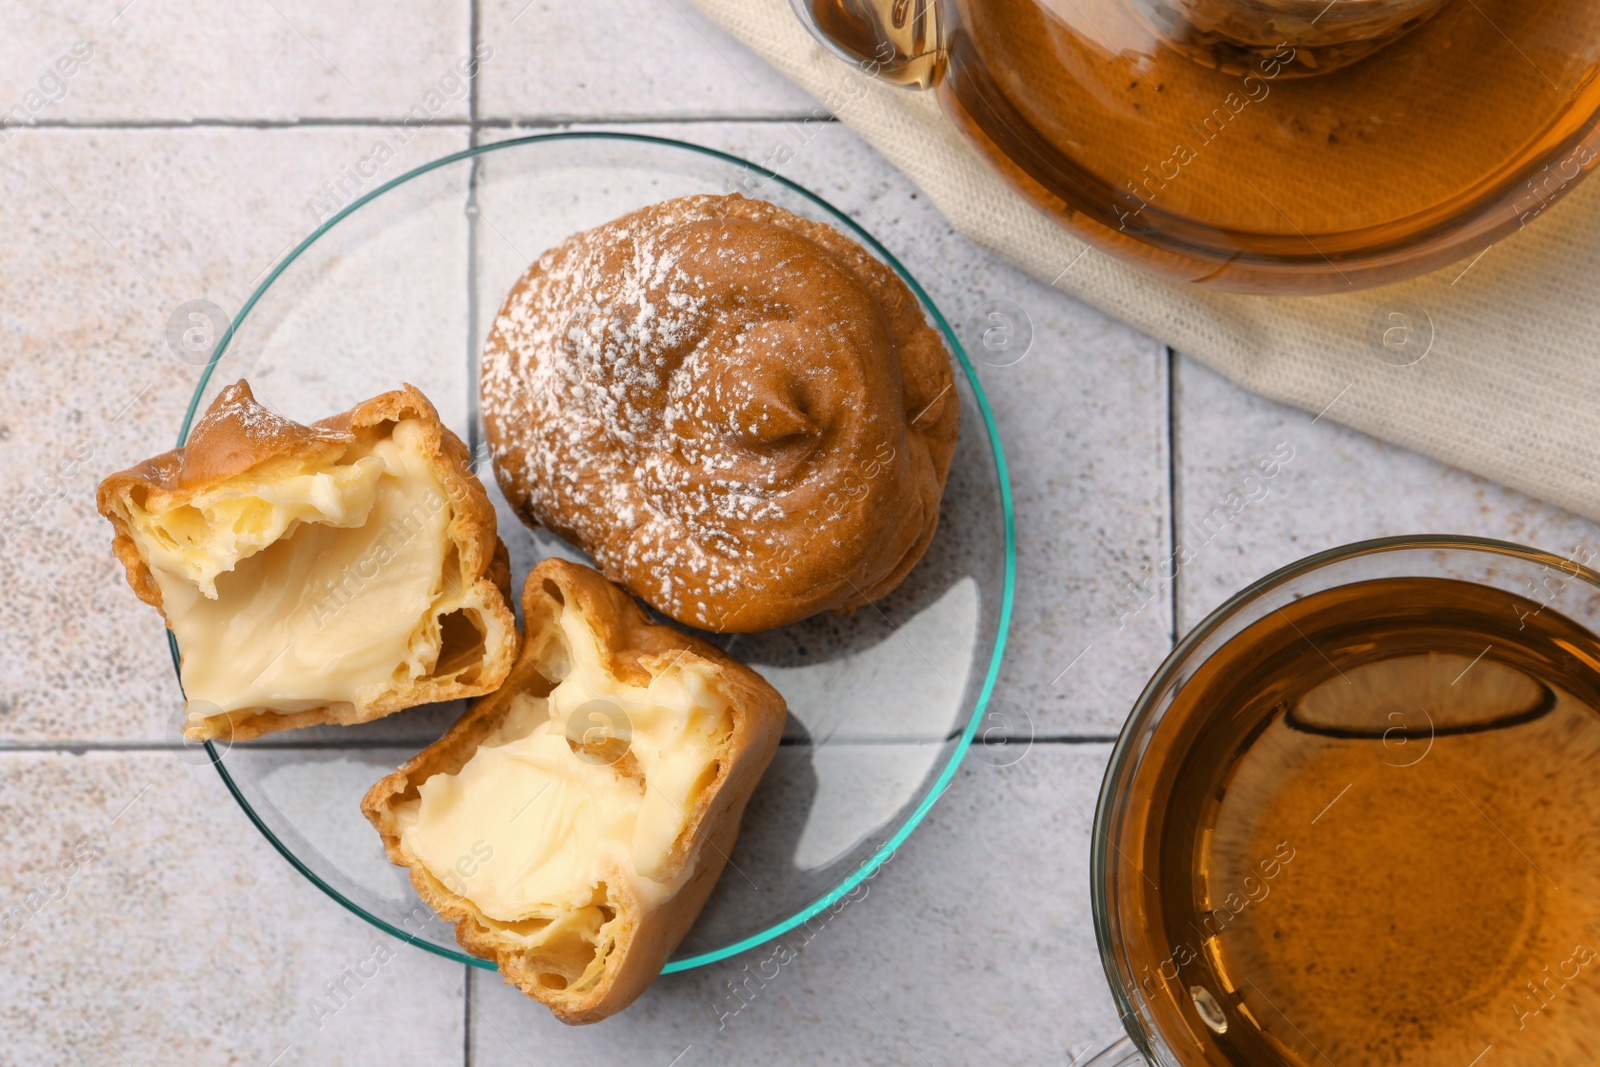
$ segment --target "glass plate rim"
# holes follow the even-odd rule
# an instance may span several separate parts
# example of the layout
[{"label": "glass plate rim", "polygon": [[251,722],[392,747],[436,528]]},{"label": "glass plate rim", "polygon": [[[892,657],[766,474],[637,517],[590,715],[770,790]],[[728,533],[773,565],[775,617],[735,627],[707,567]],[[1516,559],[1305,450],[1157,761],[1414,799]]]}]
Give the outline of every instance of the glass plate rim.
[{"label": "glass plate rim", "polygon": [[[894,269],[928,311],[962,369],[982,415],[995,468],[1002,506],[1005,547],[1002,599],[996,625],[994,646],[981,689],[961,736],[931,788],[894,834],[837,886],[788,918],[731,944],[695,956],[668,961],[661,973],[670,974],[725,960],[773,940],[823,911],[874,874],[913,832],[946,789],[969,747],[991,698],[1005,650],[1013,606],[1016,560],[1014,511],[1007,464],[998,427],[980,381],[964,347],[940,309],[908,269],[866,229],[822,196],[773,170],[724,151],[676,139],[621,131],[567,131],[522,136],[472,147],[431,160],[370,190],[321,223],[268,272],[228,325],[202,371],[185,412],[175,446],[184,447],[201,398],[240,324],[281,274],[332,227],[369,202],[412,179],[449,164],[517,146],[561,140],[622,141],[684,150],[743,167],[779,184],[827,211]],[[205,750],[232,796],[259,831],[297,872],[350,912],[399,939],[447,959],[491,971],[498,969],[495,963],[425,941],[371,914],[312,871],[264,824],[229,773],[211,741]],[[168,643],[175,674],[180,670],[177,643],[168,630]]]}]

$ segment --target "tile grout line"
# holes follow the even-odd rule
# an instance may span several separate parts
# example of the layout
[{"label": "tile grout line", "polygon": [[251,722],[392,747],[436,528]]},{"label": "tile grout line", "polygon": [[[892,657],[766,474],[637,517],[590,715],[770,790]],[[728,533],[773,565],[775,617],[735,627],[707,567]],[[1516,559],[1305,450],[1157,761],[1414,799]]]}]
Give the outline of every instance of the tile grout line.
[{"label": "tile grout line", "polygon": [[1107,734],[1067,734],[1051,736],[1035,736],[1030,743],[1037,744],[1084,745],[1090,744],[1114,743],[1120,738],[1116,732]]},{"label": "tile grout line", "polygon": [[[470,161],[467,182],[468,210],[466,282],[467,308],[466,366],[467,442],[472,473],[477,474],[480,418],[478,380],[478,354],[475,349],[478,310],[477,257],[478,218],[476,210],[480,157],[474,155]],[[472,1020],[474,967],[462,963],[464,972],[462,988],[462,1066],[473,1067]],[[468,85],[468,118],[469,148],[477,148],[480,142],[480,70]],[[469,53],[476,62],[482,37],[481,0],[468,0]]]},{"label": "tile grout line", "polygon": [[[277,129],[343,127],[387,127],[406,120],[406,115],[389,117],[352,115],[348,116],[308,116],[276,119],[264,118],[257,119],[231,118],[217,116],[187,119],[174,118],[128,119],[91,119],[53,118],[10,124],[6,128],[14,133],[32,130],[119,130],[210,129]],[[470,125],[470,118],[429,118],[426,126],[463,127]]]},{"label": "tile grout line", "polygon": [[[467,418],[466,439],[470,468],[473,474],[483,477],[478,469],[480,442],[480,403],[478,386],[479,356],[476,347],[478,328],[478,290],[477,267],[479,216],[477,201],[481,158],[474,155],[468,162],[467,194],[466,275],[465,280],[467,301],[466,318],[466,414]],[[476,128],[469,142],[474,148],[477,144]]]},{"label": "tile grout line", "polygon": [[1177,566],[1178,538],[1180,527],[1179,467],[1178,366],[1178,354],[1168,345],[1164,350],[1167,364],[1167,415],[1169,520],[1168,526],[1169,548],[1172,554],[1173,572],[1170,594],[1171,638],[1173,646],[1177,645],[1180,635],[1181,618],[1180,587],[1182,575]]},{"label": "tile grout line", "polygon": [[[0,743],[0,757],[9,754],[49,753],[80,755],[89,752],[106,752],[151,753],[191,751],[197,746],[170,741],[41,741],[43,742]],[[358,751],[380,751],[390,749],[406,749],[430,743],[427,739],[375,739],[354,741],[252,742],[240,747],[240,752],[257,751],[267,752],[339,750]]]},{"label": "tile grout line", "polygon": [[[83,131],[125,130],[246,129],[345,128],[389,127],[406,118],[402,116],[339,116],[274,119],[234,119],[219,117],[191,119],[48,119],[12,124],[6,128],[14,133],[38,130]],[[431,118],[426,125],[445,128],[553,128],[570,126],[629,125],[709,124],[747,123],[763,125],[806,121],[836,123],[834,116],[819,119],[813,115],[746,115],[713,113],[701,115],[626,115],[514,117]]]},{"label": "tile grout line", "polygon": [[[0,745],[0,758],[10,755],[50,754],[83,755],[91,752],[122,753],[166,753],[189,751],[189,747],[170,742],[77,742],[63,741]],[[257,741],[240,748],[240,752],[324,752],[410,750],[428,742],[416,739],[375,739],[361,742],[344,741],[264,743]],[[1064,733],[1033,737],[1032,743],[1073,745],[1111,742],[1117,740],[1117,734],[1083,733]],[[956,735],[936,739],[920,738],[837,740],[825,745],[809,745],[818,749],[831,746],[898,744],[947,744],[955,739]],[[785,738],[780,741],[781,747],[807,747],[808,743]]]},{"label": "tile grout line", "polygon": [[472,965],[462,964],[465,973],[462,987],[463,1011],[463,1067],[472,1067],[473,1056],[472,1041],[473,982],[475,969]]},{"label": "tile grout line", "polygon": [[820,119],[812,113],[794,114],[744,115],[728,113],[710,113],[701,115],[634,115],[618,114],[594,116],[478,117],[474,122],[480,128],[508,129],[630,124],[639,125],[707,124],[751,123],[764,125],[809,122],[838,123],[837,117],[829,116]]},{"label": "tile grout line", "polygon": [[[474,155],[469,162],[467,184],[467,262],[466,267],[467,323],[466,380],[467,446],[472,473],[477,474],[481,442],[479,433],[480,405],[478,384],[479,356],[476,347],[478,328],[478,287],[477,272],[479,219],[477,204],[481,157]],[[471,79],[468,92],[469,148],[477,148],[480,143],[480,76]],[[481,19],[480,0],[468,0],[470,54],[475,57],[481,41]]]},{"label": "tile grout line", "polygon": [[473,62],[480,62],[478,74],[471,79],[468,88],[468,119],[474,139],[471,143],[475,148],[477,127],[481,112],[480,101],[481,62],[478,58],[478,50],[482,42],[481,0],[468,0],[468,14],[469,52]]}]

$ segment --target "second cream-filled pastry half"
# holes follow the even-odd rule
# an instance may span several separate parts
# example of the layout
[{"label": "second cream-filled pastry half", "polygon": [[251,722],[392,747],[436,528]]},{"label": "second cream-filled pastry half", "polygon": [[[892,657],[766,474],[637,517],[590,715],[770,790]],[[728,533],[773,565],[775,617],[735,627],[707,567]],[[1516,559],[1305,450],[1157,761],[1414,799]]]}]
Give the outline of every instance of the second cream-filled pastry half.
[{"label": "second cream-filled pastry half", "polygon": [[623,1008],[644,990],[692,923],[731,851],[745,803],[776,748],[785,715],[784,701],[759,675],[699,639],[648,622],[632,599],[591,569],[549,559],[532,571],[523,596],[528,638],[517,666],[501,691],[478,702],[446,736],[373,788],[363,804],[394,862],[408,867],[420,895],[457,926],[457,938],[469,952],[496,960],[505,978],[570,1022],[592,1022]]}]

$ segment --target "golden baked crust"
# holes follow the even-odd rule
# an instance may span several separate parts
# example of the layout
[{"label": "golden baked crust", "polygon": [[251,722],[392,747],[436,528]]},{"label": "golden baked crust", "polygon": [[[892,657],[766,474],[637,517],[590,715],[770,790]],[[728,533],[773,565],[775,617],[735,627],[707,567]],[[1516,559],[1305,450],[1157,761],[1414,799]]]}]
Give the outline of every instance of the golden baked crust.
[{"label": "golden baked crust", "polygon": [[960,420],[949,355],[909,289],[890,269],[836,230],[767,203],[735,196],[691,196],[657,204],[570,238],[532,263],[508,296],[486,343],[481,386],[485,421],[499,483],[526,523],[545,525],[588,552],[606,575],[681,622],[719,632],[773,628],[828,609],[847,611],[891,592],[921,557],[933,536]]},{"label": "golden baked crust", "polygon": [[[365,722],[419,704],[479,695],[494,690],[510,670],[519,642],[510,606],[510,558],[496,534],[495,512],[482,485],[471,472],[468,453],[459,438],[441,424],[432,403],[410,384],[362,403],[348,411],[306,426],[277,416],[256,402],[247,382],[243,380],[223,389],[190,434],[186,445],[109,476],[98,487],[97,506],[114,528],[113,548],[135,593],[173,623],[150,561],[136,534],[141,517],[174,509],[220,488],[266,485],[294,473],[323,468],[370,448],[404,420],[420,428],[420,448],[449,508],[442,583],[459,586],[460,616],[477,634],[455,625],[443,640],[431,674],[421,679],[395,679],[392,686],[370,699],[278,712],[269,707],[243,708],[204,716],[192,709],[184,735],[191,740],[245,740],[276,731],[317,724]],[[279,540],[288,540],[299,526],[291,526]]]},{"label": "golden baked crust", "polygon": [[[417,892],[445,919],[456,924],[457,941],[476,957],[495,960],[505,980],[546,1005],[564,1022],[588,1024],[628,1006],[652,981],[696,918],[731,853],[746,803],[777,748],[786,714],[784,699],[755,672],[701,639],[649,622],[634,600],[591,568],[547,558],[531,572],[522,595],[528,639],[504,687],[475,703],[442,738],[375,785],[365,797],[361,809],[379,832],[391,862],[406,867]],[[702,671],[728,701],[732,726],[715,751],[714,775],[687,804],[682,831],[672,844],[668,868],[675,890],[652,906],[643,906],[621,871],[605,879],[606,904],[616,915],[603,930],[609,937],[595,949],[604,962],[597,979],[586,985],[568,984],[573,968],[520,944],[510,925],[490,919],[474,902],[453,891],[401,848],[401,809],[419,799],[419,786],[435,775],[458,775],[484,742],[497,732],[522,694],[549,696],[571,664],[562,639],[561,615],[576,610],[595,636],[604,667],[619,680],[637,686],[673,669]],[[641,777],[631,751],[615,761],[620,773]],[[549,980],[554,971],[564,971],[556,985]]]}]

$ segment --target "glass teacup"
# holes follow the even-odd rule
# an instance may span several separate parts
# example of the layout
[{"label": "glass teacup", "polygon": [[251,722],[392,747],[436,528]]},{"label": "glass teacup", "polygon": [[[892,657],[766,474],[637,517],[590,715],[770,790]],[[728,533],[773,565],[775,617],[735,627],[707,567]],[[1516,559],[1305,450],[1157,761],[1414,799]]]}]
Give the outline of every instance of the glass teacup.
[{"label": "glass teacup", "polygon": [[1195,1067],[1402,1063],[1462,1067],[1483,1062],[1535,1064],[1591,1061],[1600,1015],[1600,867],[1593,861],[1600,820],[1600,577],[1588,566],[1596,550],[1581,545],[1565,558],[1500,542],[1434,535],[1367,542],[1313,556],[1257,582],[1214,612],[1179,644],[1143,692],[1113,752],[1096,815],[1091,871],[1097,941],[1128,1035],[1091,1063]]}]

